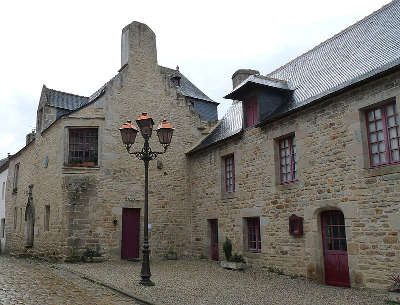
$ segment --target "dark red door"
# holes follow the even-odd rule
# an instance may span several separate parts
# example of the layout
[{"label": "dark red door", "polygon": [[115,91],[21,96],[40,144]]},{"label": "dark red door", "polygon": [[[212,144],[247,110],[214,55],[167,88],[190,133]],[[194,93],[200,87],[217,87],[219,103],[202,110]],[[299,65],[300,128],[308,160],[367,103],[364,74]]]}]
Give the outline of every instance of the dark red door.
[{"label": "dark red door", "polygon": [[350,287],[350,283],[348,263],[347,246],[345,229],[344,216],[342,212],[338,211],[328,211],[321,214],[322,232],[324,256],[325,274],[325,280],[326,284],[335,286]]},{"label": "dark red door", "polygon": [[209,220],[210,228],[210,232],[211,236],[210,237],[210,251],[211,259],[214,260],[218,261],[219,260],[219,256],[218,237],[218,223],[217,219],[211,219],[213,220]]},{"label": "dark red door", "polygon": [[122,234],[121,257],[123,259],[139,259],[139,243],[140,221],[140,209],[127,208],[123,208],[122,219]]}]

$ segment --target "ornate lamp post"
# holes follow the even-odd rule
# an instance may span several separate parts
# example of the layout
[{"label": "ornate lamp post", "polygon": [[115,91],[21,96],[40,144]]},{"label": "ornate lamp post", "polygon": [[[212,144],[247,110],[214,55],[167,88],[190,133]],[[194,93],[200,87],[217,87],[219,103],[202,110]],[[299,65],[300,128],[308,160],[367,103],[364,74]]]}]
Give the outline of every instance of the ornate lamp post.
[{"label": "ornate lamp post", "polygon": [[171,124],[164,120],[160,123],[156,131],[160,142],[164,149],[163,152],[153,152],[149,145],[149,140],[152,134],[154,123],[153,119],[146,113],[142,113],[136,121],[137,124],[144,139],[144,145],[141,151],[130,151],[135,141],[138,130],[129,120],[119,129],[121,134],[123,144],[126,146],[128,153],[134,155],[140,160],[144,161],[145,171],[145,192],[144,215],[144,236],[143,249],[142,251],[143,255],[140,284],[145,285],[155,285],[150,279],[151,276],[149,260],[149,252],[150,254],[148,239],[148,173],[149,161],[153,160],[160,154],[165,153],[171,142],[174,129],[173,129]]}]

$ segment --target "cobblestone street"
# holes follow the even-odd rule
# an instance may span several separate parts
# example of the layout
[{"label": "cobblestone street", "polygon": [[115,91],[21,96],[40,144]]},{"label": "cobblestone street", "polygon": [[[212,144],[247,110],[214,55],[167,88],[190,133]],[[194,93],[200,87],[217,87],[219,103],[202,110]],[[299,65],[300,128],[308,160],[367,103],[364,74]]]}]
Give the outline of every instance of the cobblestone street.
[{"label": "cobblestone street", "polygon": [[120,304],[124,305],[133,304],[141,304],[135,302],[130,298],[100,285],[96,284],[65,271],[51,268],[46,264],[39,263],[35,261],[20,259],[4,256],[0,256],[0,305],[17,304],[29,305],[66,304],[73,305],[86,304],[97,304],[101,305]]}]

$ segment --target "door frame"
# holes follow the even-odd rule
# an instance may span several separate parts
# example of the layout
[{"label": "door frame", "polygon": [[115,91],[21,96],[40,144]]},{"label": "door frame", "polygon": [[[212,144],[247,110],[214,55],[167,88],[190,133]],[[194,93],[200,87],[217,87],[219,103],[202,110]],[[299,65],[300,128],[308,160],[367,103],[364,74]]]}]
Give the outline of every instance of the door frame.
[{"label": "door frame", "polygon": [[[141,215],[141,209],[137,208],[123,207],[121,213],[121,238],[120,255],[120,259],[132,260],[136,260],[140,259],[141,251],[140,252],[141,246],[141,226],[142,222]],[[138,254],[136,258],[125,258],[123,257],[124,243],[124,238],[123,240],[124,232],[123,234],[124,228],[124,211],[127,210],[135,210],[139,213],[138,222],[139,222],[137,226],[138,230],[137,236],[138,234],[137,240]]]},{"label": "door frame", "polygon": [[[345,230],[346,251],[341,250],[327,250],[326,245],[326,237],[324,227],[325,226],[324,219],[324,215],[333,215],[331,216],[338,215],[336,216],[343,215],[343,225],[345,229],[346,227],[345,223],[344,214],[339,210],[327,210],[320,213],[321,229],[322,246],[323,250],[324,269],[324,273],[325,283],[328,285],[343,287],[351,287],[350,282],[349,260],[348,257],[347,235]],[[332,251],[331,255],[338,254],[345,254],[346,258],[347,272],[348,282],[339,282],[333,279],[328,279],[327,276],[326,265],[327,267],[327,255],[329,255],[326,251]]]},{"label": "door frame", "polygon": [[[208,219],[209,231],[209,255],[211,260],[219,261],[219,240],[218,219]],[[214,257],[214,253],[215,249],[213,247],[213,241],[215,241],[215,234],[216,232],[216,236],[217,249],[215,255],[216,253],[215,259]],[[216,229],[216,231],[215,233],[214,229]]]}]

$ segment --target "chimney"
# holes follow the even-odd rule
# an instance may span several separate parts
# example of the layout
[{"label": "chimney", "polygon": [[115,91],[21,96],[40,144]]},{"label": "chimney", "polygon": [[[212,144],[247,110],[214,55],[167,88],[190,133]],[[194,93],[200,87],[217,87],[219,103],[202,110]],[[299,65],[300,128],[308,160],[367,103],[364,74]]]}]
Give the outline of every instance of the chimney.
[{"label": "chimney", "polygon": [[142,23],[135,21],[125,27],[122,31],[121,44],[121,68],[128,64],[134,67],[142,65],[155,68],[157,65],[156,37],[153,31],[146,25]]},{"label": "chimney", "polygon": [[237,86],[251,75],[258,75],[260,74],[259,71],[255,70],[247,69],[238,69],[232,76],[232,80],[233,88],[234,90]]},{"label": "chimney", "polygon": [[35,130],[32,130],[32,132],[27,134],[26,137],[26,145],[27,145],[32,142],[35,138]]}]

